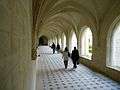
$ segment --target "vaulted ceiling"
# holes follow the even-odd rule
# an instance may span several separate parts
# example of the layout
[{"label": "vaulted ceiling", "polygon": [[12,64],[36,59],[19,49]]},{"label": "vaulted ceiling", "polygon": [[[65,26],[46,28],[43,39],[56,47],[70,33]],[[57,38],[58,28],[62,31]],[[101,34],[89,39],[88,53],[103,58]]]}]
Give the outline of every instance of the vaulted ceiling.
[{"label": "vaulted ceiling", "polygon": [[39,34],[44,34],[42,35],[48,36],[57,35],[63,32],[67,32],[72,29],[77,30],[81,29],[79,28],[85,25],[92,27],[97,28],[99,24],[104,18],[104,17],[114,5],[120,1],[118,0],[33,0],[33,29],[38,31]]}]

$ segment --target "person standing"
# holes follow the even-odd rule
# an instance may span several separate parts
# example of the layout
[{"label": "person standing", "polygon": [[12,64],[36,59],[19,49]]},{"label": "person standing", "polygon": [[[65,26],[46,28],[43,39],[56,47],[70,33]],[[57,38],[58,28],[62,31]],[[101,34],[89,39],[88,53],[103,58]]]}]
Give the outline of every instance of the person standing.
[{"label": "person standing", "polygon": [[60,47],[59,43],[58,45],[57,43],[57,51],[59,54]]},{"label": "person standing", "polygon": [[66,69],[67,69],[69,57],[69,52],[67,46],[63,52],[63,56],[62,57],[64,61],[65,70]]},{"label": "person standing", "polygon": [[55,44],[54,43],[52,44],[53,54],[55,53]]},{"label": "person standing", "polygon": [[74,49],[72,52],[71,59],[72,57],[73,64],[73,68],[77,68],[77,63],[79,59],[79,53],[77,49],[76,48],[75,46]]}]

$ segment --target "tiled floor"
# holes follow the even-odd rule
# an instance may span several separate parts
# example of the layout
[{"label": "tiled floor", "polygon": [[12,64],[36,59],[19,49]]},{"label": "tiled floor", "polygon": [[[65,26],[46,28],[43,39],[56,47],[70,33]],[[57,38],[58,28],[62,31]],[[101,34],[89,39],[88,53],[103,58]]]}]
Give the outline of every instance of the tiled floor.
[{"label": "tiled floor", "polygon": [[69,65],[67,70],[64,69],[64,63],[63,65],[62,55],[60,54],[52,54],[52,50],[49,47],[45,46],[41,46],[40,48],[39,46],[38,54],[40,54],[40,57],[38,57],[37,62],[37,82],[36,86],[37,90],[120,90],[120,84],[119,84],[112,80],[102,75],[92,71],[86,67],[80,64],[75,71],[74,69],[73,71],[72,67],[72,63],[70,59],[69,61]]}]

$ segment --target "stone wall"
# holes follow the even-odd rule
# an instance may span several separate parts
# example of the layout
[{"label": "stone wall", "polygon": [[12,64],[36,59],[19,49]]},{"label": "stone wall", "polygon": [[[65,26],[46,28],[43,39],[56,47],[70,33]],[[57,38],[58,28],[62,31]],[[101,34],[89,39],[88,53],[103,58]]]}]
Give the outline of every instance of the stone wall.
[{"label": "stone wall", "polygon": [[35,84],[35,62],[31,60],[31,40],[32,18],[32,1],[30,0],[0,0],[0,90],[34,90]]},{"label": "stone wall", "polygon": [[[93,36],[93,53],[92,60],[89,60],[81,57],[80,59],[82,64],[83,64],[98,72],[99,72],[119,82],[120,82],[120,69],[115,69],[115,68],[113,69],[112,67],[108,67],[107,64],[108,63],[107,60],[108,56],[111,60],[110,55],[111,54],[107,55],[110,51],[108,53],[107,50],[111,48],[106,45],[111,43],[108,43],[108,39],[107,39],[109,35],[110,29],[110,28],[114,20],[116,19],[120,12],[119,12],[116,10],[110,10],[113,11],[116,13],[112,14],[108,13],[109,17],[104,19],[106,20],[102,22],[105,23],[101,27],[99,31],[96,31],[100,34],[96,35],[93,31],[94,38]],[[114,22],[116,23],[112,26],[114,27],[117,22]],[[111,30],[113,31],[114,29],[113,27]],[[120,21],[120,18],[119,19]]]}]

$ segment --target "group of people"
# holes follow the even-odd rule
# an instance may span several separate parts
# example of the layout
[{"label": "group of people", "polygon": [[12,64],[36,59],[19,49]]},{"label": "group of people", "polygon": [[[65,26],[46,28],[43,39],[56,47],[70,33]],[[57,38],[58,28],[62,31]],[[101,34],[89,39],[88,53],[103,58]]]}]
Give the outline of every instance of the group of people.
[{"label": "group of people", "polygon": [[[73,68],[77,68],[77,64],[79,63],[79,53],[77,49],[76,48],[75,46],[73,51],[72,49],[72,51],[71,55],[70,55],[68,48],[66,47],[62,54],[63,54],[62,59],[63,57],[65,68],[66,69],[67,69],[69,57],[71,57],[73,64]],[[51,47],[53,49],[53,53],[54,55],[56,48],[58,53],[60,49],[60,45],[58,44],[57,43],[57,48],[54,43],[53,43]]]},{"label": "group of people", "polygon": [[59,54],[60,49],[60,45],[58,43],[56,48],[56,45],[53,43],[51,47],[53,49],[53,53],[54,55],[56,49]]},{"label": "group of people", "polygon": [[75,46],[73,51],[72,49],[72,54],[70,56],[70,54],[67,47],[66,47],[63,53],[63,56],[62,57],[64,61],[65,69],[67,69],[69,57],[71,57],[73,63],[73,67],[74,69],[77,68],[77,64],[79,63],[79,53],[77,49],[76,48]]}]

